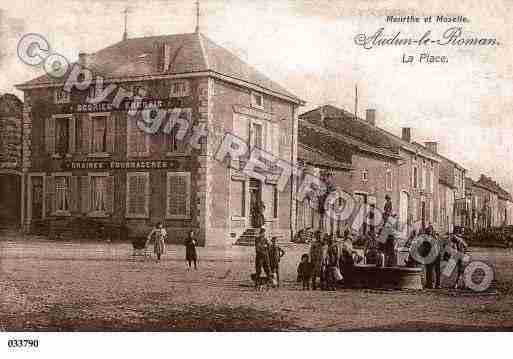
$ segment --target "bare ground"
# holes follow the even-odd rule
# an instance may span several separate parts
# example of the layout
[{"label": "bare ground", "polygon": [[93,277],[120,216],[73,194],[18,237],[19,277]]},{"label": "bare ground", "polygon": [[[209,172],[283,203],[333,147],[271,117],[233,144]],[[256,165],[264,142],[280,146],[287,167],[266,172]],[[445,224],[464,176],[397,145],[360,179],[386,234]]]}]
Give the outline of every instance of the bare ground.
[{"label": "bare ground", "polygon": [[[2,330],[13,331],[310,331],[358,331],[362,330],[391,331],[440,331],[513,330],[513,252],[501,249],[474,249],[471,257],[487,260],[496,270],[498,294],[480,294],[449,289],[418,291],[389,291],[341,289],[335,292],[301,291],[295,281],[296,260],[307,249],[302,245],[284,246],[287,252],[281,270],[282,284],[280,288],[258,293],[253,290],[249,276],[253,271],[253,248],[234,247],[227,250],[199,248],[200,266],[199,271],[186,271],[184,260],[184,247],[170,245],[162,262],[158,264],[152,261],[131,258],[130,244],[70,243],[46,241],[30,238],[0,241],[0,325]],[[451,279],[446,279],[445,284],[449,286]]]}]

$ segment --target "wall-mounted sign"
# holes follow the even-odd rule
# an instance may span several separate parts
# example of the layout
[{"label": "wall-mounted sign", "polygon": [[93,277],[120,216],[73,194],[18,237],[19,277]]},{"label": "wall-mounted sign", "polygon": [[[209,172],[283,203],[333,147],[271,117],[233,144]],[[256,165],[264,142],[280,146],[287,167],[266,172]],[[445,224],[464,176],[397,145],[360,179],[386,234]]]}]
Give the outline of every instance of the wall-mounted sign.
[{"label": "wall-mounted sign", "polygon": [[18,162],[0,162],[0,168],[8,169],[17,168],[18,166]]},{"label": "wall-mounted sign", "polygon": [[124,170],[128,169],[133,170],[141,170],[164,169],[170,169],[175,170],[179,168],[179,161],[173,160],[123,160],[119,161],[74,161],[64,162],[63,165],[64,169],[71,170],[79,169],[104,170],[117,170],[121,169]]},{"label": "wall-mounted sign", "polygon": [[57,112],[62,113],[93,113],[102,112],[123,111],[127,111],[131,110],[135,111],[139,111],[150,106],[150,108],[171,108],[183,106],[184,100],[175,98],[153,99],[147,98],[149,99],[137,99],[125,100],[118,106],[110,102],[91,103],[87,102],[81,103],[73,103],[56,105],[57,107]]}]

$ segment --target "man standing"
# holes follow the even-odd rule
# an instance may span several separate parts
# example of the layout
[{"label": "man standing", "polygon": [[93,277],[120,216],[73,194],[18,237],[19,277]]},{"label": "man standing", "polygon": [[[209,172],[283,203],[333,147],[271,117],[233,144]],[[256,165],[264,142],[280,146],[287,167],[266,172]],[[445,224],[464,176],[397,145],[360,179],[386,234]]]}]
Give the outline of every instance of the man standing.
[{"label": "man standing", "polygon": [[268,282],[271,278],[270,276],[269,253],[269,245],[265,235],[265,229],[261,227],[260,233],[255,240],[255,262],[256,280],[258,283],[263,267],[263,269],[266,274]]},{"label": "man standing", "polygon": [[385,202],[383,214],[383,223],[386,224],[388,219],[392,214],[392,202],[390,197],[387,193],[387,195],[385,195]]}]

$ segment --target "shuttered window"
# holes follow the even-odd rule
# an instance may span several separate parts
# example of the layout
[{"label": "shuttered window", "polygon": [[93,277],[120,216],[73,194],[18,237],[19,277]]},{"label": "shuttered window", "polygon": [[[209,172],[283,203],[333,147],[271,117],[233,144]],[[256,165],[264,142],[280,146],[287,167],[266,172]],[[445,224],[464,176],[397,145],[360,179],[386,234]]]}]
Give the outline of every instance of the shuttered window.
[{"label": "shuttered window", "polygon": [[106,148],[107,136],[107,129],[106,124],[107,116],[93,116],[92,119],[92,153],[102,153],[107,152]]},{"label": "shuttered window", "polygon": [[[187,149],[187,139],[184,135],[184,129],[187,130],[191,125],[191,108],[184,108],[179,111],[178,120],[169,131],[165,131],[165,141],[166,149],[167,153],[185,153]],[[189,122],[187,126],[182,120]],[[172,113],[171,116],[175,116]]]},{"label": "shuttered window", "polygon": [[87,196],[87,203],[89,208],[85,209],[89,216],[104,216],[113,213],[114,201],[114,178],[107,173],[90,173],[88,177],[88,188],[83,191]]},{"label": "shuttered window", "polygon": [[167,193],[166,200],[167,204],[166,209],[166,218],[190,218],[190,172],[168,172],[167,175],[167,187],[166,185]]},{"label": "shuttered window", "polygon": [[150,154],[149,141],[149,135],[145,133],[145,132],[138,128],[137,123],[137,119],[141,116],[139,114],[133,117],[129,116],[127,118],[127,126],[128,132],[127,141],[128,155],[136,157],[147,156]]},{"label": "shuttered window", "polygon": [[76,139],[76,118],[72,115],[55,115],[45,120],[45,148],[48,155],[53,156],[55,155],[63,157],[67,154],[75,153],[76,147],[75,141]]},{"label": "shuttered window", "polygon": [[149,200],[150,194],[149,172],[132,172],[127,174],[127,194],[126,213],[127,217],[136,218],[144,218],[149,217]]},{"label": "shuttered window", "polygon": [[45,189],[46,193],[45,204],[47,215],[60,216],[69,216],[71,212],[77,210],[75,193],[72,191],[76,191],[78,187],[77,182],[77,177],[72,176],[71,173],[65,172],[58,173],[55,173],[45,178]]}]

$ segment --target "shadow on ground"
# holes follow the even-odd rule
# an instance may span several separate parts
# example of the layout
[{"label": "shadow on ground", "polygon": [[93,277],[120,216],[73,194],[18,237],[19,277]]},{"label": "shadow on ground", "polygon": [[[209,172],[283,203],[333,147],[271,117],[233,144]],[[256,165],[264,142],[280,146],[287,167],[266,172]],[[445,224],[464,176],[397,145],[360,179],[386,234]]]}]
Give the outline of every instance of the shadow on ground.
[{"label": "shadow on ground", "polygon": [[78,331],[82,332],[95,331],[165,331],[179,332],[184,331],[203,331],[207,332],[230,331],[299,331],[303,329],[285,320],[280,314],[255,309],[248,307],[218,307],[193,305],[155,311],[151,309],[139,312],[140,318],[130,321],[120,321],[115,318],[107,319],[103,316],[83,318],[70,315],[68,311],[55,307],[36,315],[22,316],[0,316],[0,322],[4,331]]}]

